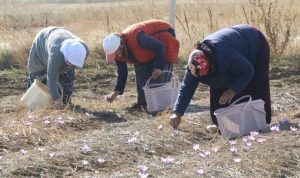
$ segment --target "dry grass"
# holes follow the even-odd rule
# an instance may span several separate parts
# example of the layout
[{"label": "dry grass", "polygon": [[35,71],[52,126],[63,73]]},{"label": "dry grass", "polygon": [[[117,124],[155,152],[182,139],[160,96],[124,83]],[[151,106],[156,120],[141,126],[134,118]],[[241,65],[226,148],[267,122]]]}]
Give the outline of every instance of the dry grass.
[{"label": "dry grass", "polygon": [[[253,141],[251,146],[247,146],[242,138],[236,139],[235,146],[238,150],[236,154],[230,153],[231,143],[218,134],[208,133],[205,128],[210,123],[208,105],[209,99],[206,87],[200,87],[187,111],[179,130],[175,132],[168,124],[169,110],[155,115],[149,115],[140,108],[131,107],[135,102],[136,95],[132,80],[130,80],[124,96],[119,97],[117,101],[110,104],[104,101],[103,97],[113,85],[112,76],[102,75],[102,71],[79,73],[75,84],[76,90],[73,103],[81,106],[63,111],[55,111],[43,110],[31,112],[18,103],[23,90],[17,90],[25,81],[21,78],[14,77],[9,73],[0,73],[2,79],[16,80],[13,87],[4,83],[0,85],[3,90],[15,91],[15,93],[3,93],[0,103],[0,157],[3,176],[8,177],[63,177],[67,176],[76,177],[139,177],[139,165],[147,165],[149,177],[292,177],[299,176],[300,172],[300,128],[295,125],[300,123],[299,78],[299,70],[294,66],[288,71],[283,68],[276,68],[271,71],[271,83],[273,119],[271,123],[275,124],[284,119],[289,119],[293,127],[298,127],[298,131],[284,130],[277,132],[262,133]],[[212,152],[209,156],[204,157],[200,156],[201,151],[192,149],[194,144],[199,144],[200,149]],[[175,160],[170,163],[165,163],[161,160],[168,157]],[[204,169],[203,176],[196,171]],[[105,163],[99,162],[99,158],[104,159]],[[266,139],[260,144],[259,139]],[[235,162],[236,158],[240,159],[239,163]],[[217,153],[212,150],[218,148]]]},{"label": "dry grass", "polygon": [[[208,133],[205,128],[210,123],[209,110],[209,101],[207,87],[202,86],[198,89],[178,131],[174,131],[168,124],[169,110],[155,115],[149,115],[143,109],[130,107],[136,100],[134,81],[134,76],[130,70],[128,84],[124,95],[118,98],[116,102],[110,104],[104,101],[103,95],[108,93],[114,86],[114,66],[104,64],[101,42],[105,35],[114,31],[119,31],[133,23],[152,18],[158,18],[163,19],[167,17],[168,1],[130,1],[90,4],[25,4],[30,0],[23,0],[21,4],[17,3],[11,5],[8,1],[0,1],[0,43],[8,43],[16,61],[22,66],[26,65],[28,51],[35,34],[42,28],[49,25],[61,25],[69,27],[73,32],[89,43],[92,53],[87,63],[96,65],[96,69],[90,69],[78,72],[78,76],[75,84],[76,89],[73,101],[78,107],[61,111],[42,110],[34,112],[28,111],[23,105],[19,104],[19,100],[26,87],[26,72],[20,72],[13,70],[0,72],[0,176],[11,177],[139,177],[139,165],[147,165],[149,177],[296,177],[300,175],[300,127],[297,131],[285,130],[278,132],[261,133],[258,137],[267,140],[261,143],[256,139],[250,147],[243,142],[242,138],[236,139],[238,152],[234,154],[230,152],[231,143],[218,134]],[[247,2],[236,0],[215,0],[207,1],[201,0],[193,1],[177,0],[177,8],[176,31],[181,44],[180,58],[185,58],[190,51],[193,42],[202,38],[213,31],[226,26],[246,22],[242,6]],[[272,123],[275,124],[284,119],[288,118],[294,127],[300,122],[299,57],[297,56],[292,59],[294,63],[272,69],[270,73],[271,77],[272,110],[273,114]],[[211,156],[201,157],[200,150],[193,150],[193,144],[198,144],[202,150],[211,151]],[[287,53],[292,53],[300,47],[297,41],[287,48]],[[294,5],[290,10],[299,17],[299,11],[300,3],[296,0]],[[165,163],[161,160],[167,157],[174,158],[173,163]],[[297,31],[291,33],[291,39],[296,39]],[[293,28],[299,26],[299,19],[293,24]],[[205,170],[203,176],[196,171],[201,169]],[[234,162],[235,158],[241,159],[240,163]],[[211,150],[218,147],[217,153]],[[103,164],[98,158],[105,159]]]},{"label": "dry grass", "polygon": [[[126,1],[106,3],[86,4],[60,4],[26,3],[2,3],[0,6],[0,21],[1,26],[0,33],[0,43],[8,43],[13,51],[14,59],[19,62],[21,66],[25,66],[29,49],[32,41],[35,35],[41,28],[52,25],[57,26],[66,26],[87,42],[92,52],[88,63],[94,65],[96,61],[102,60],[103,54],[101,46],[101,41],[108,33],[122,30],[131,24],[152,18],[168,19],[168,0],[160,1],[153,0],[149,1]],[[189,53],[194,42],[203,39],[206,35],[226,26],[247,22],[256,24],[265,32],[265,26],[267,22],[257,19],[263,15],[260,13],[254,13],[256,20],[250,21],[245,14],[245,7],[249,7],[250,4],[246,1],[234,0],[226,1],[222,0],[206,1],[202,0],[196,1],[191,0],[187,1],[181,0],[177,0],[176,28],[177,36],[181,43],[180,54],[181,58],[186,58]],[[291,14],[297,18],[291,23],[289,35],[290,40],[284,54],[296,53],[299,47],[297,31],[300,3],[292,0],[293,4],[289,5],[290,0],[285,0],[277,4],[281,7],[274,9],[271,14],[264,15],[267,18],[276,20],[276,24],[286,24],[285,17],[280,16]],[[278,29],[279,25],[276,30],[280,33],[278,37],[285,41],[286,31]],[[250,9],[246,9],[249,17],[251,12],[254,8],[250,5]],[[265,4],[276,0],[267,0]]]}]

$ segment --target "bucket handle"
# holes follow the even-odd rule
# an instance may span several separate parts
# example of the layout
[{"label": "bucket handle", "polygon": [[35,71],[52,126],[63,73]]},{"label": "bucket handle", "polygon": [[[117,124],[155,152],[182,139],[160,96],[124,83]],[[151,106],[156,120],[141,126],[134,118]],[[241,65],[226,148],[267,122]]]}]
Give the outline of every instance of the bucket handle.
[{"label": "bucket handle", "polygon": [[[178,82],[179,80],[177,75],[173,72],[168,70],[165,70],[161,72],[161,74],[164,73],[171,73],[172,75],[172,77],[170,81],[174,81],[172,82],[176,85],[172,87],[178,87]],[[153,84],[151,85],[149,84],[152,78],[153,77],[149,77],[149,78],[146,83],[145,86],[145,87],[148,86],[158,86],[162,84]]]},{"label": "bucket handle", "polygon": [[[63,88],[60,82],[57,82],[58,87],[61,92],[61,95],[60,97],[62,100],[63,96]],[[36,79],[42,82],[42,79],[43,81],[46,77],[46,75],[44,75]]]}]

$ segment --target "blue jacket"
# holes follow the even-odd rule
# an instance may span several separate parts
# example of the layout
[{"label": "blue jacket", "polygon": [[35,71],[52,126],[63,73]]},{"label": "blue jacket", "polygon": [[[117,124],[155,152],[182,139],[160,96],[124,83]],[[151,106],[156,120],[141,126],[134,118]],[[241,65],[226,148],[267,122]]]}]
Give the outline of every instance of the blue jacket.
[{"label": "blue jacket", "polygon": [[195,92],[199,82],[209,85],[211,87],[223,89],[231,89],[238,93],[240,93],[248,84],[252,78],[255,72],[253,66],[256,61],[260,48],[261,38],[257,29],[246,24],[242,24],[222,29],[208,36],[204,39],[203,43],[208,45],[211,49],[213,57],[213,67],[214,72],[206,76],[200,77],[196,77],[191,74],[188,68],[187,68],[175,106],[173,111],[183,115]]}]

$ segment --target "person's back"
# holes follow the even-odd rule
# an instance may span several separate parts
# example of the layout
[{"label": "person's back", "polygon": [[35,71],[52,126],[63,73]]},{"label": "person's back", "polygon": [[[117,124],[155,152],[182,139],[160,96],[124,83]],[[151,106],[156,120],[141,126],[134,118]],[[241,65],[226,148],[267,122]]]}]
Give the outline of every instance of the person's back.
[{"label": "person's back", "polygon": [[[69,30],[63,27],[54,27],[50,26],[41,30],[36,36],[33,42],[29,55],[28,62],[29,78],[28,83],[28,87],[30,87],[34,80],[46,76],[47,82],[45,81],[50,91],[53,100],[60,103],[58,108],[60,108],[66,103],[70,102],[70,98],[73,92],[73,83],[75,76],[75,67],[82,68],[85,60],[87,58],[89,51],[86,43],[76,36],[72,34]],[[63,88],[63,97],[62,101],[58,90],[57,83],[60,82]]]},{"label": "person's back", "polygon": [[33,44],[31,49],[32,51],[28,61],[28,68],[30,72],[34,72],[46,70],[47,68],[48,63],[49,55],[55,55],[52,58],[56,60],[58,63],[60,59],[61,60],[60,64],[64,62],[64,57],[62,53],[60,51],[61,44],[64,40],[69,39],[73,39],[77,38],[77,37],[73,35],[70,31],[63,27],[47,27],[39,32],[36,37]]},{"label": "person's back", "polygon": [[238,53],[243,56],[247,59],[252,63],[254,63],[256,59],[257,54],[259,53],[260,45],[260,38],[258,32],[254,28],[249,25],[245,24],[241,24],[239,25],[232,26],[230,27],[224,28],[216,32],[211,34],[204,39],[204,41],[207,41],[213,44],[218,59],[219,58],[229,58],[228,53],[229,55],[228,50],[231,51],[228,49],[234,49],[235,52]]}]

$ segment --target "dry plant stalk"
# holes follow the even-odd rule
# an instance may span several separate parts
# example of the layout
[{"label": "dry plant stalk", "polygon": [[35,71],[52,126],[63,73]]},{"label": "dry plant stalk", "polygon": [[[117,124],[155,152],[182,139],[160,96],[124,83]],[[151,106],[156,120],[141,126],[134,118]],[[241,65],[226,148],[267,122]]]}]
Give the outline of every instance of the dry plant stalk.
[{"label": "dry plant stalk", "polygon": [[292,24],[294,24],[296,18],[296,14],[292,10],[293,0],[286,0],[282,1],[276,0],[267,0],[269,1],[261,0],[248,0],[249,5],[246,9],[243,5],[243,12],[247,23],[252,23],[258,26],[261,24],[265,30],[266,35],[269,41],[271,52],[271,59],[279,60],[283,55],[289,44],[292,34],[293,28]]}]

